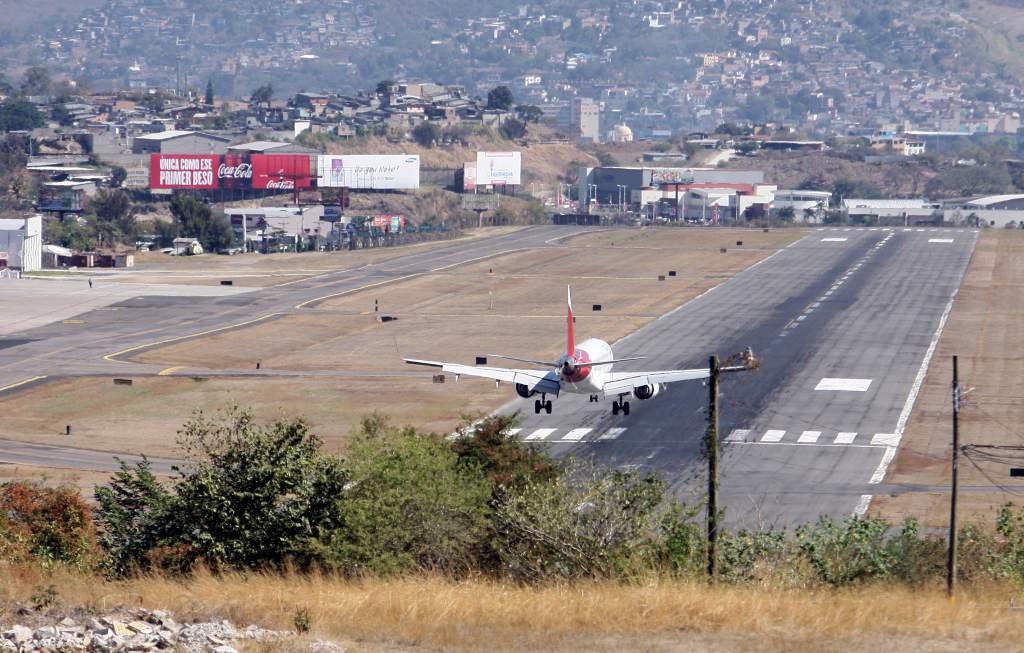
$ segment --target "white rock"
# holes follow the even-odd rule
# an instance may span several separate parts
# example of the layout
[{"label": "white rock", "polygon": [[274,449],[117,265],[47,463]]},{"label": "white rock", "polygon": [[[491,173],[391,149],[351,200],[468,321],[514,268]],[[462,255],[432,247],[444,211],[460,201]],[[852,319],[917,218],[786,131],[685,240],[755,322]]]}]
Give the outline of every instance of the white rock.
[{"label": "white rock", "polygon": [[28,627],[20,625],[16,625],[3,633],[4,638],[18,644],[25,642],[31,639],[33,635],[33,631]]},{"label": "white rock", "polygon": [[221,645],[212,649],[212,653],[238,653],[237,649],[231,646],[225,645]]}]

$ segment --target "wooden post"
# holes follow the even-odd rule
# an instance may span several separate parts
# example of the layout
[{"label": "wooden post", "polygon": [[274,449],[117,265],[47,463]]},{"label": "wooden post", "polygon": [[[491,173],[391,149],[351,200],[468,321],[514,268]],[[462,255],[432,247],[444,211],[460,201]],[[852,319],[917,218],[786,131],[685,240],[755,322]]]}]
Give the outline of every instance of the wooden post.
[{"label": "wooden post", "polygon": [[961,391],[958,381],[958,356],[953,356],[952,400],[953,404],[952,421],[952,438],[950,518],[948,542],[947,579],[947,594],[950,601],[955,600],[957,555],[958,542],[957,525],[958,473],[959,437],[958,426],[958,419],[960,407]]},{"label": "wooden post", "polygon": [[707,527],[707,573],[710,581],[714,582],[716,575],[716,550],[718,523],[718,401],[719,364],[717,356],[712,355],[709,360],[710,375],[709,380],[709,400],[708,423],[705,441],[708,466]]}]

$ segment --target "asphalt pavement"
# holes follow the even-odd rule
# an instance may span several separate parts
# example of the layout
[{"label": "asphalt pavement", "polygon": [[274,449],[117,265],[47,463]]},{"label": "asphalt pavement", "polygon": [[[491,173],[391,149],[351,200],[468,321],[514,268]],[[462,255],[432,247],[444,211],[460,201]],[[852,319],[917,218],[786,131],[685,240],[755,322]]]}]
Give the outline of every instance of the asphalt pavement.
[{"label": "asphalt pavement", "polygon": [[[614,344],[615,357],[645,356],[647,360],[621,364],[616,370],[704,367],[712,353],[724,358],[751,346],[762,362],[759,370],[722,376],[720,412],[721,461],[719,490],[728,522],[749,527],[806,523],[824,515],[837,519],[865,511],[895,453],[934,346],[973,251],[978,232],[970,230],[923,228],[822,228]],[[664,478],[679,497],[698,500],[707,482],[700,446],[706,425],[707,388],[701,381],[674,384],[647,402],[631,398],[631,415],[612,416],[609,401],[591,404],[586,396],[564,395],[555,400],[553,415],[533,415],[533,400],[514,400],[502,410],[519,411],[523,418],[519,437],[546,446],[558,456],[589,457],[603,465],[654,472]],[[576,333],[581,338],[601,336],[588,331],[585,313],[577,317]],[[578,297],[579,306],[602,302],[600,297]]]}]

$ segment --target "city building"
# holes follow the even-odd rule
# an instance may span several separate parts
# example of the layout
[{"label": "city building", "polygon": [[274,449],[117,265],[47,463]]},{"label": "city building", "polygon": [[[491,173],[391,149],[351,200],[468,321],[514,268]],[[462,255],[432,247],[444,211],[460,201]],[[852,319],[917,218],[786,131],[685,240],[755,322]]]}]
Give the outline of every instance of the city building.
[{"label": "city building", "polygon": [[600,142],[600,104],[592,98],[578,97],[572,100],[570,121],[572,128],[580,139],[595,142]]},{"label": "city building", "polygon": [[182,155],[199,154],[225,154],[232,139],[203,132],[170,130],[151,134],[146,134],[135,136],[132,145],[132,154],[177,154]]}]

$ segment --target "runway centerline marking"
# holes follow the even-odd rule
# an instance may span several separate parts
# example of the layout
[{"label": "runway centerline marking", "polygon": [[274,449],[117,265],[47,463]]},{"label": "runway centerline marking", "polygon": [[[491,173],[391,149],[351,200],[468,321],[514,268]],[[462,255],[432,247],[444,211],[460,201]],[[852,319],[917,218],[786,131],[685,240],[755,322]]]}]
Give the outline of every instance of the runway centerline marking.
[{"label": "runway centerline marking", "polygon": [[954,242],[954,239],[938,238],[932,238],[927,241],[930,243],[943,243],[945,244]]},{"label": "runway centerline marking", "polygon": [[815,388],[816,391],[837,391],[866,392],[872,383],[872,379],[844,378],[822,378]]},{"label": "runway centerline marking", "polygon": [[828,238],[824,238],[820,241],[822,242],[847,242],[848,238],[837,238],[832,237]]}]

